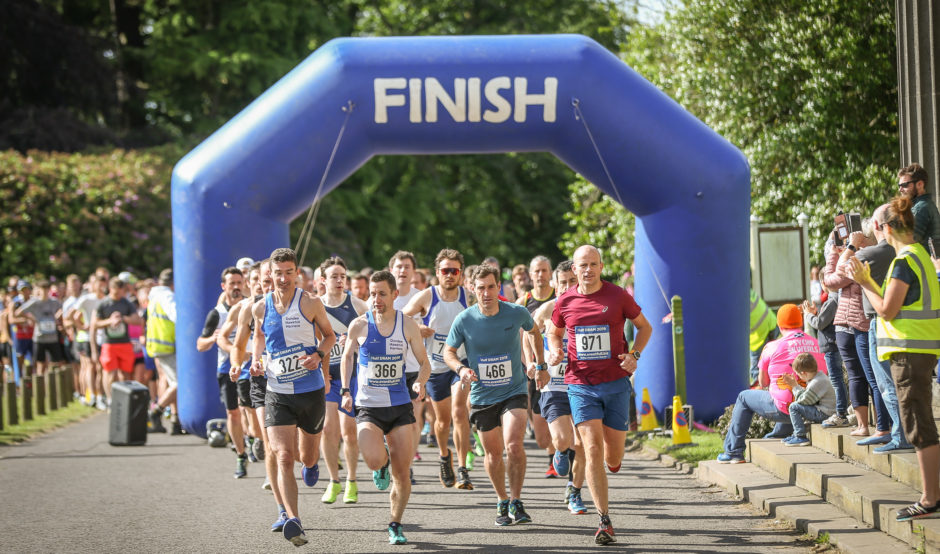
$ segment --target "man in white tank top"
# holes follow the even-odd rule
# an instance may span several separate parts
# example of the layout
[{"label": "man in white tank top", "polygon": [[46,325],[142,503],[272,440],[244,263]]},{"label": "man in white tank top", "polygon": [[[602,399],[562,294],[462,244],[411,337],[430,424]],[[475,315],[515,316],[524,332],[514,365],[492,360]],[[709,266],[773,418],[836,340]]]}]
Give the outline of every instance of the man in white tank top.
[{"label": "man in white tank top", "polygon": [[[297,547],[307,543],[299,517],[297,483],[294,475],[295,451],[303,465],[302,478],[307,486],[313,487],[318,479],[319,446],[325,411],[325,388],[329,386],[328,376],[324,379],[321,370],[328,361],[328,354],[336,339],[324,307],[319,298],[296,287],[297,271],[296,254],[290,248],[279,248],[271,253],[271,263],[275,286],[274,290],[253,306],[254,331],[251,375],[268,375],[265,405],[265,424],[271,449],[278,462],[278,481],[287,517],[282,530],[284,537]],[[266,350],[268,363],[261,362]]]},{"label": "man in white tank top", "polygon": [[454,318],[469,305],[459,278],[465,264],[463,257],[458,251],[451,249],[442,249],[435,258],[435,272],[440,285],[428,288],[413,297],[403,311],[406,316],[418,316],[423,319],[419,327],[429,353],[432,372],[427,388],[435,418],[433,431],[436,435],[440,459],[440,479],[443,487],[452,487],[455,483],[452,454],[448,447],[451,423],[454,422],[454,438],[458,459],[457,489],[473,490],[468,469],[463,465],[470,448],[470,429],[467,404],[470,387],[461,385],[459,377],[443,361],[443,349]]},{"label": "man in white tank top", "polygon": [[[419,400],[424,398],[426,385],[431,369],[419,330],[413,319],[402,316],[393,308],[396,295],[395,280],[389,272],[382,270],[370,276],[371,311],[354,319],[349,327],[341,367],[343,409],[351,410],[355,399],[359,449],[365,463],[373,472],[373,481],[380,490],[388,488],[390,482],[389,467],[391,471],[390,511],[391,519],[387,528],[390,545],[407,543],[401,527],[402,517],[411,492],[409,471],[415,448],[415,439],[411,428],[415,420],[408,392],[413,392]],[[399,366],[409,350],[420,363],[414,384],[403,386],[405,378]],[[359,388],[353,400],[350,389],[353,367],[358,355],[359,362],[358,375]]]},{"label": "man in white tank top", "polygon": [[[585,474],[584,450],[573,424],[570,405],[567,394],[567,387],[564,383],[564,374],[567,364],[567,359],[558,364],[548,366],[549,381],[541,389],[540,402],[541,413],[548,423],[548,427],[554,449],[553,464],[558,475],[563,478],[567,476],[566,499],[571,514],[587,514],[581,495]],[[570,259],[557,264],[553,277],[556,294],[560,296],[569,288],[577,285],[577,279],[572,270]],[[551,318],[555,303],[555,298],[541,305],[533,315],[536,325],[545,333],[554,327]]]},{"label": "man in white tank top", "polygon": [[[411,252],[399,250],[390,258],[388,268],[396,280],[396,286],[398,293],[394,303],[394,309],[401,311],[420,291],[412,286],[417,265],[415,256]],[[420,461],[420,456],[417,451],[421,429],[424,423],[423,412],[423,400],[418,400],[415,394],[411,396],[416,422],[413,429],[415,444],[414,461]],[[408,379],[409,391],[416,378],[419,364],[410,351],[406,360],[406,375]],[[410,476],[412,484],[416,484],[412,470]]]}]

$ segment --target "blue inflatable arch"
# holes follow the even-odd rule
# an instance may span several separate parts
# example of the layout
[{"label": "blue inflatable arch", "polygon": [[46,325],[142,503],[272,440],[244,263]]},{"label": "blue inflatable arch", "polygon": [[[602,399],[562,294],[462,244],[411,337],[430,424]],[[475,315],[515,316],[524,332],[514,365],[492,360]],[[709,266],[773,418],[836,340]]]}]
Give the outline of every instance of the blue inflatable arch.
[{"label": "blue inflatable arch", "polygon": [[[335,39],[323,46],[176,164],[172,181],[173,248],[179,313],[177,325],[180,417],[186,430],[202,435],[208,419],[225,416],[218,399],[213,354],[198,354],[194,346],[207,312],[218,301],[220,271],[242,256],[264,259],[274,248],[288,245],[288,224],[312,203],[340,129],[348,124],[320,195],[325,195],[374,155],[487,153],[549,151],[636,215],[636,298],[656,330],[636,373],[636,388],[648,387],[657,412],[670,403],[674,390],[670,326],[659,323],[669,310],[660,290],[683,296],[689,399],[702,419],[716,418],[746,384],[748,260],[749,168],[742,153],[593,40],[577,35],[544,36],[423,37]],[[350,101],[355,106],[348,118],[342,108]],[[575,102],[584,118],[576,118]]]}]

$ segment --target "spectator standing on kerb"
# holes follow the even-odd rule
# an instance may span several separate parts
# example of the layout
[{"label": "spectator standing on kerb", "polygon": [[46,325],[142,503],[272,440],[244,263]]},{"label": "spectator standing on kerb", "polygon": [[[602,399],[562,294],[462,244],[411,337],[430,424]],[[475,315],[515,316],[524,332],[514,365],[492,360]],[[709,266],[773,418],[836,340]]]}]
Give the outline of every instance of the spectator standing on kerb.
[{"label": "spectator standing on kerb", "polygon": [[839,291],[829,291],[827,298],[819,309],[810,301],[804,301],[803,306],[804,316],[809,326],[817,330],[817,339],[820,350],[824,356],[829,378],[834,389],[836,401],[836,411],[829,418],[822,422],[823,427],[844,427],[850,425],[847,418],[848,396],[844,376],[843,363],[835,339],[835,327],[833,323],[838,304]]},{"label": "spectator standing on kerb", "polygon": [[917,163],[913,163],[898,171],[898,189],[900,194],[911,200],[912,204],[911,208],[914,218],[913,239],[918,242],[930,253],[929,239],[932,239],[934,248],[940,248],[940,211],[927,191],[927,171]]},{"label": "spectator standing on kerb", "polygon": [[176,410],[177,372],[175,341],[176,303],[172,268],[162,270],[159,276],[158,285],[152,288],[149,293],[147,310],[146,343],[145,347],[149,355],[153,358],[159,373],[166,380],[166,387],[150,414],[150,429],[155,432],[165,432],[160,417],[167,406],[171,406],[173,434],[179,434],[181,430]]}]

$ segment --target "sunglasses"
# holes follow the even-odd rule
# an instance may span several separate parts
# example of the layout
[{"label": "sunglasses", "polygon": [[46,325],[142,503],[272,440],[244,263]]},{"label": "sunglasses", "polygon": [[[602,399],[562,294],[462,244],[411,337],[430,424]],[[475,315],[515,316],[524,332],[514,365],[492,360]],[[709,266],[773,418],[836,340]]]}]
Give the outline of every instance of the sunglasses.
[{"label": "sunglasses", "polygon": [[439,271],[444,275],[451,275],[455,276],[459,274],[461,270],[458,268],[440,268]]},{"label": "sunglasses", "polygon": [[904,182],[897,184],[898,188],[905,188],[912,185],[918,181],[912,180]]}]

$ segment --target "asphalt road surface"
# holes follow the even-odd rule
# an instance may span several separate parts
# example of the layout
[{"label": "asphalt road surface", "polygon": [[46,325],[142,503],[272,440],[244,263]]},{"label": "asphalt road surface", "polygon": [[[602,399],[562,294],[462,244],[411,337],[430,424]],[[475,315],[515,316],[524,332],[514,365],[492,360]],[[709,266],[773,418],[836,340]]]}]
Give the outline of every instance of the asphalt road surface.
[{"label": "asphalt road surface", "polygon": [[320,501],[327,473],[321,462],[321,481],[314,489],[300,485],[300,513],[310,544],[297,549],[269,528],[277,515],[272,495],[262,490],[263,464],[249,464],[247,479],[233,480],[234,454],[228,449],[212,448],[195,436],[150,435],[146,447],[111,447],[107,441],[107,415],[101,414],[24,444],[0,448],[0,552],[94,551],[99,552],[275,552],[280,551],[365,552],[453,550],[487,552],[513,550],[539,552],[626,550],[633,552],[809,552],[812,544],[723,492],[638,454],[628,453],[620,473],[610,477],[611,514],[619,543],[602,548],[592,544],[597,522],[586,486],[583,492],[589,515],[571,515],[563,504],[564,480],[543,478],[548,456],[536,451],[534,442],[527,443],[529,460],[523,498],[533,524],[499,528],[494,525],[496,500],[479,459],[471,474],[476,490],[443,489],[438,480],[435,450],[422,446],[423,461],[414,464],[419,485],[415,486],[403,522],[408,545],[392,546],[387,543],[388,495],[375,489],[370,472],[360,463],[360,503],[324,505]]}]

